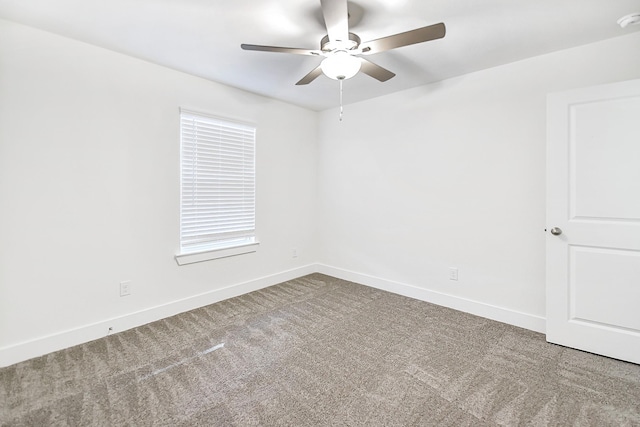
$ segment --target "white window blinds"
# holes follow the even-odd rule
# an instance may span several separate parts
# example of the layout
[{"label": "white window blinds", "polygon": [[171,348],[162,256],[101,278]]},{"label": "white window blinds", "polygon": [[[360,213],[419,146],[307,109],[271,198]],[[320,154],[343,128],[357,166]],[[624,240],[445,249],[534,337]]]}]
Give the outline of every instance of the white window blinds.
[{"label": "white window blinds", "polygon": [[255,128],[249,125],[233,122],[181,109],[181,198],[180,237],[181,253],[190,253],[213,249],[237,246],[253,242],[255,238]]}]

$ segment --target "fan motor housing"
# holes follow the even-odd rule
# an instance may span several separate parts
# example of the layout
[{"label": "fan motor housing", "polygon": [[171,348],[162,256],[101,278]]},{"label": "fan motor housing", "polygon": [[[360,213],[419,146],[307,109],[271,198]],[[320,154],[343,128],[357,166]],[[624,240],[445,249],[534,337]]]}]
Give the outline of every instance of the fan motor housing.
[{"label": "fan motor housing", "polygon": [[349,33],[349,40],[345,41],[336,41],[332,43],[329,39],[328,35],[324,36],[321,40],[320,44],[322,52],[331,52],[335,50],[351,50],[356,49],[360,46],[361,41],[360,37],[353,33]]}]

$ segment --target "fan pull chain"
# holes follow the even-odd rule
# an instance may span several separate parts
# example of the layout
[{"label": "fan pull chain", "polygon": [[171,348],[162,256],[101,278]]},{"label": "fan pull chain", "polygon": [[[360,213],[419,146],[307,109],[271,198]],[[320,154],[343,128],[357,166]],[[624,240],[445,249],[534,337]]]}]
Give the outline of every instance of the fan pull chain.
[{"label": "fan pull chain", "polygon": [[343,80],[345,79],[341,79],[339,80],[340,88],[340,108],[339,121],[342,122],[343,116]]}]

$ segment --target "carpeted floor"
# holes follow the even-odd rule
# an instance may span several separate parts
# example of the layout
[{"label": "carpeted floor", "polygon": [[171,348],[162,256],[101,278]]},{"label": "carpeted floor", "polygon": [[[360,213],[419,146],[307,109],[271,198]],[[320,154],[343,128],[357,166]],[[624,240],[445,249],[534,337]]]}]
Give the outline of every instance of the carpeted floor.
[{"label": "carpeted floor", "polygon": [[640,426],[640,366],[548,344],[541,334],[318,274],[314,274],[19,364],[0,370],[0,426],[98,425],[221,426],[281,425],[294,426],[392,426],[396,425],[449,426],[518,425],[597,426]]}]

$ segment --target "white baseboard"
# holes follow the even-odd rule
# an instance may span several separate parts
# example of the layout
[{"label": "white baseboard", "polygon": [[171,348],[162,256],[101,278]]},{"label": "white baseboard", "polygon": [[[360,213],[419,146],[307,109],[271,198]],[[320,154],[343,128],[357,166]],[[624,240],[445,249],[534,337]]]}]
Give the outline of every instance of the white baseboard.
[{"label": "white baseboard", "polygon": [[8,346],[0,348],[0,367],[5,367],[23,361],[94,340],[106,336],[110,327],[113,328],[113,333],[117,333],[158,320],[244,294],[303,276],[316,272],[316,264],[311,264],[302,267],[263,277],[190,297],[125,315],[82,326],[69,330]]},{"label": "white baseboard", "polygon": [[542,333],[546,332],[546,319],[542,317],[459,297],[397,282],[325,265],[318,263],[316,271],[327,275],[357,283],[431,303],[520,327]]},{"label": "white baseboard", "polygon": [[19,362],[101,338],[107,335],[109,328],[113,328],[113,333],[120,332],[187,311],[208,305],[316,272],[424,301],[539,332],[544,333],[546,328],[545,318],[446,294],[334,267],[321,264],[310,264],[305,266],[226,287],[125,315],[86,325],[47,336],[0,348],[0,367],[5,367]]}]

